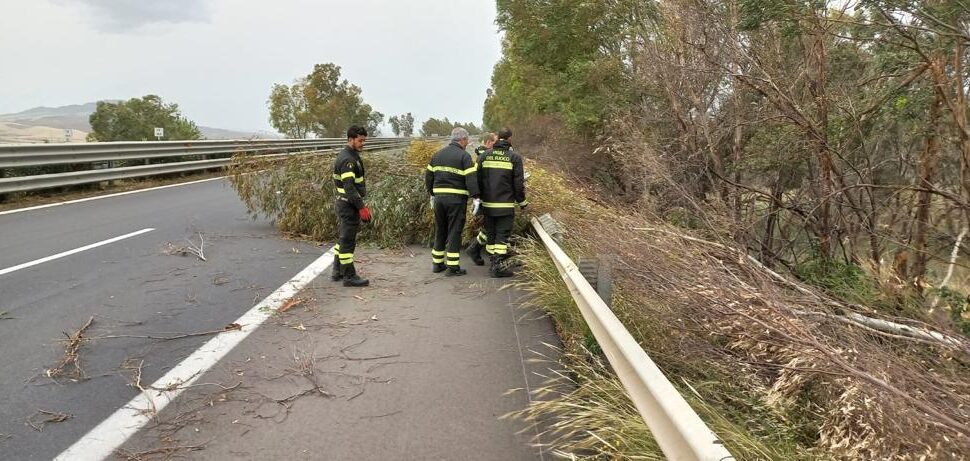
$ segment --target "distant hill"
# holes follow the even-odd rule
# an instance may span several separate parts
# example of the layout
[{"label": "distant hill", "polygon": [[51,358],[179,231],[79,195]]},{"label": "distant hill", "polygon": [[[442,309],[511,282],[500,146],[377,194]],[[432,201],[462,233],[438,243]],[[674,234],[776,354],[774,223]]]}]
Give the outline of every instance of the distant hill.
[{"label": "distant hill", "polygon": [[[72,142],[84,142],[86,136],[91,130],[88,117],[96,110],[96,101],[91,103],[70,105],[55,107],[38,107],[11,114],[0,114],[0,143],[47,142],[65,142],[65,129],[73,129]],[[204,126],[198,126],[204,139],[280,138],[277,134],[263,131],[253,132],[238,131]],[[108,102],[117,102],[115,99]]]}]

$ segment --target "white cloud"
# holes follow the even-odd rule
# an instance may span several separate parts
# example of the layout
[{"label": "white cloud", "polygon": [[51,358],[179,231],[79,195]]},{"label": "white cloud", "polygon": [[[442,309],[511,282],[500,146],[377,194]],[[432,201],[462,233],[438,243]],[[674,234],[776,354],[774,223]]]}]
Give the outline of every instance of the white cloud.
[{"label": "white cloud", "polygon": [[[73,0],[87,6],[87,14],[98,29],[106,32],[121,33],[139,30],[151,25],[170,24],[175,24],[187,22],[208,22],[211,16],[206,0]],[[60,0],[60,4],[67,4],[66,0]]]}]

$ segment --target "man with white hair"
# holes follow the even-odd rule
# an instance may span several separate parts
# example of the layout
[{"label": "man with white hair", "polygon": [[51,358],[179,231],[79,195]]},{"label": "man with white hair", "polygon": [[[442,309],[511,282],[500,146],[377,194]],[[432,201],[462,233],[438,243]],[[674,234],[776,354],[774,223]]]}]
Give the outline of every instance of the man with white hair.
[{"label": "man with white hair", "polygon": [[447,270],[447,276],[459,276],[467,273],[460,265],[460,253],[468,199],[473,198],[478,204],[479,188],[476,164],[465,150],[469,142],[469,133],[463,128],[457,127],[452,130],[450,144],[435,153],[427,167],[425,176],[426,188],[431,197],[435,220],[435,241],[432,250],[433,272],[437,273]]}]

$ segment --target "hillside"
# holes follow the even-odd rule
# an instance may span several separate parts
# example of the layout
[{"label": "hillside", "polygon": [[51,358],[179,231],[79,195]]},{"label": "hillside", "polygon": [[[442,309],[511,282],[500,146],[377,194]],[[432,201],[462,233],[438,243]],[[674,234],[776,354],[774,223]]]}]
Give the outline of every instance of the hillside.
[{"label": "hillside", "polygon": [[[86,136],[91,130],[88,118],[96,109],[96,102],[52,107],[37,107],[16,113],[0,114],[0,143],[20,143],[65,142],[65,129],[73,129],[71,142],[84,142]],[[205,139],[241,139],[257,137],[262,138],[279,138],[275,133],[265,132],[250,132],[203,126],[198,126]]]}]

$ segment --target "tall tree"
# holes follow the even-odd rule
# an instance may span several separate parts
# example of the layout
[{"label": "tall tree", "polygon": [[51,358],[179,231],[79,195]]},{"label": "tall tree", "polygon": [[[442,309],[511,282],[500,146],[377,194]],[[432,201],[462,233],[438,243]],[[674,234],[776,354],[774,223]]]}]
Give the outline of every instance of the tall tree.
[{"label": "tall tree", "polygon": [[422,136],[444,136],[449,135],[451,131],[455,126],[448,118],[438,119],[431,117],[422,124],[421,131]]},{"label": "tall tree", "polygon": [[333,63],[316,64],[311,73],[295,81],[293,85],[275,84],[268,101],[270,111],[270,121],[274,128],[290,137],[304,137],[311,133],[319,137],[341,137],[349,126],[355,124],[365,126],[371,135],[378,135],[380,126],[385,116],[363,101],[361,88],[341,78],[341,68]]},{"label": "tall tree", "polygon": [[414,132],[414,116],[409,112],[407,113],[396,116],[392,116],[389,120],[392,130],[396,136],[411,137]]},{"label": "tall tree", "polygon": [[311,116],[307,106],[307,101],[304,95],[304,85],[302,79],[290,86],[279,84],[274,84],[268,103],[270,110],[270,121],[275,129],[289,138],[301,139],[306,137],[311,131],[312,125]]},{"label": "tall tree", "polygon": [[115,103],[101,101],[97,103],[96,111],[88,117],[92,130],[86,138],[90,141],[138,141],[155,140],[154,128],[164,128],[164,140],[186,140],[201,139],[201,134],[195,123],[185,118],[180,112],[177,104],[173,103],[166,104],[158,95],[147,95],[141,98],[133,98],[127,101]]}]

